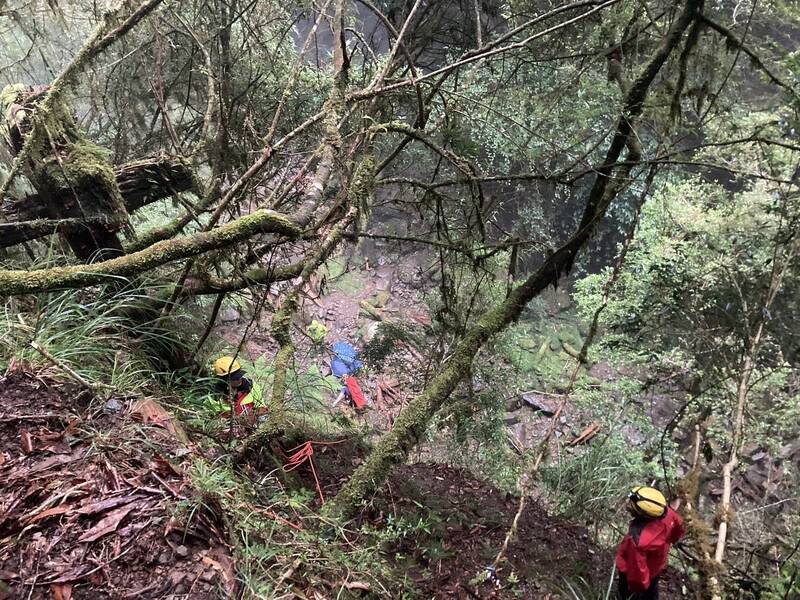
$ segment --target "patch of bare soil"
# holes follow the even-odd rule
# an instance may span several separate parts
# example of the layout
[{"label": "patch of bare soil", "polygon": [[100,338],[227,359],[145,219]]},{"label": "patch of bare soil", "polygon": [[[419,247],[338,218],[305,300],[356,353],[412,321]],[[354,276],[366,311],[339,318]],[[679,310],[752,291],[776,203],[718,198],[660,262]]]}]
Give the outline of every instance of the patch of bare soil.
[{"label": "patch of bare soil", "polygon": [[[418,463],[401,467],[392,474],[384,491],[360,517],[361,521],[389,534],[381,550],[413,582],[423,598],[475,599],[506,598],[546,599],[571,598],[556,591],[567,589],[566,580],[575,583],[580,577],[595,589],[605,589],[608,584],[615,549],[598,546],[586,528],[548,514],[543,506],[534,501],[530,502],[519,523],[518,533],[499,572],[502,588],[498,589],[488,582],[476,587],[472,581],[479,575],[486,574],[503,542],[518,507],[518,499],[460,469],[433,463]],[[326,497],[332,497],[366,453],[360,445],[347,443],[330,446],[315,454],[316,468]],[[661,584],[662,598],[680,598],[681,578],[677,571],[669,569]],[[512,571],[517,582],[509,582]]]},{"label": "patch of bare soil", "polygon": [[204,517],[195,518],[189,531],[173,517],[175,505],[193,491],[179,461],[190,451],[180,443],[180,432],[160,406],[154,401],[113,399],[107,403],[95,400],[79,387],[18,371],[0,378],[0,599],[21,598],[68,600],[72,598],[113,599],[135,598],[152,599],[215,598],[232,591],[235,584],[232,563],[215,524]]}]

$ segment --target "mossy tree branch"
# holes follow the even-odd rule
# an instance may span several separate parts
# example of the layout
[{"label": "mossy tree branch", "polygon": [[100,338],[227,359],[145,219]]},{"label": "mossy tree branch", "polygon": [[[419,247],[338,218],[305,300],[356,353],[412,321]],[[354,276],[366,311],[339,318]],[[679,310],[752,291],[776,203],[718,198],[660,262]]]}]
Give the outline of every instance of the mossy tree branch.
[{"label": "mossy tree branch", "polygon": [[32,129],[16,158],[8,175],[0,188],[0,204],[5,197],[11,184],[19,173],[23,165],[31,158],[31,154],[42,142],[47,134],[45,130],[47,122],[53,109],[61,103],[63,94],[76,82],[79,75],[88,64],[115,42],[125,35],[165,0],[144,0],[138,8],[116,27],[111,29],[113,22],[119,18],[126,3],[122,2],[113,10],[105,14],[103,23],[98,26],[79,52],[52,83],[32,122]]},{"label": "mossy tree branch", "polygon": [[702,8],[703,0],[687,0],[683,10],[626,94],[621,114],[604,162],[589,193],[579,228],[563,246],[549,256],[535,273],[510,293],[506,300],[485,313],[460,341],[443,370],[427,386],[399,415],[391,431],[383,436],[373,451],[328,506],[328,510],[343,516],[352,515],[360,503],[382,485],[390,470],[404,461],[423,435],[431,418],[442,408],[457,385],[469,372],[474,357],[485,342],[519,317],[527,303],[550,285],[556,285],[561,276],[571,269],[577,253],[588,240],[613,199],[624,184],[631,167],[627,166],[616,172],[615,167],[625,146],[629,146],[629,161],[641,158],[638,144],[631,144],[634,120],[640,115],[651,84],[681,39],[686,29]]},{"label": "mossy tree branch", "polygon": [[136,253],[88,265],[77,265],[28,271],[12,270],[0,271],[0,296],[26,294],[66,288],[80,288],[105,282],[112,278],[137,275],[173,261],[194,256],[243,241],[257,234],[275,233],[291,237],[300,237],[301,229],[284,215],[268,210],[260,210],[208,232],[202,232],[181,238],[160,242]]},{"label": "mossy tree branch", "polygon": [[744,52],[752,61],[754,65],[765,73],[770,81],[789,92],[796,100],[800,99],[800,95],[794,86],[777,75],[764,63],[756,53],[747,46],[729,29],[706,15],[702,15],[701,19],[703,23],[724,37],[731,46]]},{"label": "mossy tree branch", "polygon": [[[132,162],[114,168],[113,172],[126,210],[130,213],[148,204],[190,189],[195,185],[194,177],[188,166],[180,158],[160,156]],[[7,217],[17,219],[7,223],[0,223],[0,249],[61,231],[86,231],[87,226],[95,225],[112,224],[113,219],[104,214],[81,217],[52,218],[50,206],[59,203],[52,198],[48,199],[39,194],[33,194],[15,201],[4,203],[3,212]],[[56,192],[56,198],[70,198],[74,192],[68,188]]]}]

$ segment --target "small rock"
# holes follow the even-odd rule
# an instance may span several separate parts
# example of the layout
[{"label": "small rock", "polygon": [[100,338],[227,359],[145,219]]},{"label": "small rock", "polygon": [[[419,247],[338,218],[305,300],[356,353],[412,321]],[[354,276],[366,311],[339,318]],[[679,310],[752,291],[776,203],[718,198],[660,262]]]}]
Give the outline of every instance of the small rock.
[{"label": "small rock", "polygon": [[216,576],[215,570],[211,569],[207,569],[209,570],[206,570],[202,573],[201,578],[204,581],[209,582],[213,581]]},{"label": "small rock", "polygon": [[623,436],[627,443],[633,446],[637,446],[642,444],[645,440],[644,435],[635,427],[629,424],[625,424],[621,429],[621,432]]},{"label": "small rock", "polygon": [[184,579],[186,574],[179,570],[171,570],[168,575],[169,579],[173,586],[178,585]]},{"label": "small rock", "polygon": [[122,404],[117,399],[112,397],[106,403],[104,407],[105,412],[110,414],[117,413],[122,410]]},{"label": "small rock", "polygon": [[522,399],[523,403],[536,411],[540,411],[543,416],[550,417],[555,414],[555,410],[552,404],[540,395],[533,393],[526,393],[522,395]]},{"label": "small rock", "polygon": [[187,547],[183,545],[179,545],[175,550],[176,554],[181,558],[185,558],[189,555],[189,551]]},{"label": "small rock", "polygon": [[187,587],[183,584],[181,583],[174,587],[173,593],[176,595],[183,595],[187,593],[188,591]]},{"label": "small rock", "polygon": [[226,323],[235,322],[240,319],[240,313],[236,310],[232,308],[229,308],[221,311],[219,319],[221,323]]},{"label": "small rock", "polygon": [[161,564],[169,564],[171,561],[171,557],[169,552],[168,551],[164,551],[159,555],[158,559],[158,563]]}]

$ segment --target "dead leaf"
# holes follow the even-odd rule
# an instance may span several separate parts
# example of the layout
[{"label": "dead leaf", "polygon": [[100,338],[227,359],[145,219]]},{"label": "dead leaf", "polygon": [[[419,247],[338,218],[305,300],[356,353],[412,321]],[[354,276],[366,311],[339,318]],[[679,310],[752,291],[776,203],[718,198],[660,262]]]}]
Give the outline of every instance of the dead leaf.
[{"label": "dead leaf", "polygon": [[54,432],[46,428],[41,428],[35,435],[37,441],[50,442],[63,439],[65,433],[61,432]]},{"label": "dead leaf", "polygon": [[235,589],[235,580],[233,566],[225,551],[218,547],[211,549],[208,553],[201,558],[202,562],[209,566],[220,573],[224,581],[226,589],[231,594]]},{"label": "dead leaf", "polygon": [[76,513],[83,515],[90,515],[105,511],[134,501],[142,498],[142,496],[136,495],[127,495],[108,499],[90,504],[77,509]]},{"label": "dead leaf", "polygon": [[78,540],[78,542],[92,542],[116,530],[119,524],[137,505],[133,503],[115,510],[101,520],[93,527],[85,532]]},{"label": "dead leaf", "polygon": [[156,401],[149,399],[141,399],[131,408],[131,414],[140,418],[143,423],[152,423],[167,426],[163,424],[170,422],[172,419],[171,415]]},{"label": "dead leaf", "polygon": [[25,454],[31,454],[33,451],[33,444],[31,436],[28,431],[23,431],[20,436],[21,440],[21,445],[22,449]]},{"label": "dead leaf", "polygon": [[43,511],[37,514],[29,519],[29,523],[34,523],[45,519],[52,516],[68,513],[72,511],[73,507],[66,505],[61,505]]},{"label": "dead leaf", "polygon": [[52,584],[51,589],[53,593],[53,600],[72,600],[72,584],[66,583],[59,583],[57,584]]},{"label": "dead leaf", "polygon": [[65,464],[76,461],[83,458],[84,451],[81,449],[70,455],[59,455],[53,456],[32,466],[29,469],[18,472],[13,478],[14,479],[25,477],[32,474],[47,470],[55,466]]},{"label": "dead leaf", "polygon": [[131,414],[140,418],[143,423],[153,423],[166,429],[183,443],[187,444],[189,441],[183,429],[176,425],[171,415],[158,403],[151,399],[141,399],[131,409]]},{"label": "dead leaf", "polygon": [[154,459],[154,463],[157,468],[158,473],[165,476],[172,474],[179,476],[183,475],[182,471],[177,468],[165,457],[159,453],[155,453]]}]

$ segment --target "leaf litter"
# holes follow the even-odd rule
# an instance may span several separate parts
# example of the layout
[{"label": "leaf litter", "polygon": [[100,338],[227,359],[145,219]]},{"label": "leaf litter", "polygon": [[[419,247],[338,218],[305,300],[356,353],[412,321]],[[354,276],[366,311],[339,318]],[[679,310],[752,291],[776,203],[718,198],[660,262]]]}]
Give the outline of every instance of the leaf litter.
[{"label": "leaf litter", "polygon": [[195,513],[192,526],[176,521],[175,503],[193,492],[181,463],[188,441],[177,423],[154,399],[139,400],[130,412],[97,411],[90,394],[73,384],[37,376],[19,369],[0,378],[0,524],[0,600],[23,598],[56,600],[130,598],[211,598],[229,596],[235,586],[235,567],[228,548],[212,526],[202,524],[205,515]]}]

